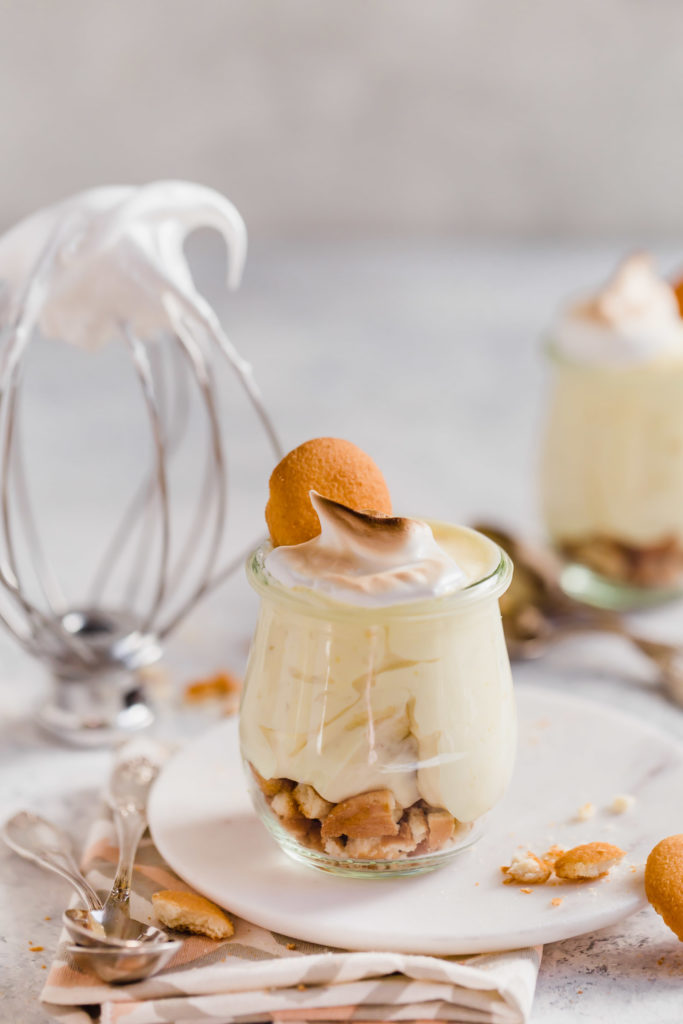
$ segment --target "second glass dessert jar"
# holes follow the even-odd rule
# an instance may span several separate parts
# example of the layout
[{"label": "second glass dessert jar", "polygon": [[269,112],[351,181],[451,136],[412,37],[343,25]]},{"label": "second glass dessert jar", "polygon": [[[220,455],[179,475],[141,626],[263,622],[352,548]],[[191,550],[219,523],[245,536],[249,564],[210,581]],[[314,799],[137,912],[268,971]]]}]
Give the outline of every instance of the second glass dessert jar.
[{"label": "second glass dessert jar", "polygon": [[357,607],[302,588],[288,587],[271,577],[264,564],[270,545],[258,549],[247,563],[248,578],[262,600],[246,676],[240,723],[241,747],[255,808],[279,844],[291,856],[321,869],[347,875],[414,874],[440,866],[476,840],[483,815],[502,797],[511,775],[516,745],[516,721],[511,676],[497,601],[509,584],[513,569],[507,556],[488,539],[462,527],[431,523],[436,541],[447,549],[455,534],[486,556],[486,572],[462,589],[440,597],[383,607]]},{"label": "second glass dessert jar", "polygon": [[620,610],[656,604],[683,595],[683,321],[676,296],[670,285],[657,275],[650,260],[643,254],[628,258],[598,293],[564,310],[554,326],[548,350],[553,378],[542,465],[542,496],[547,532],[566,562],[561,580],[566,593],[590,604]]}]

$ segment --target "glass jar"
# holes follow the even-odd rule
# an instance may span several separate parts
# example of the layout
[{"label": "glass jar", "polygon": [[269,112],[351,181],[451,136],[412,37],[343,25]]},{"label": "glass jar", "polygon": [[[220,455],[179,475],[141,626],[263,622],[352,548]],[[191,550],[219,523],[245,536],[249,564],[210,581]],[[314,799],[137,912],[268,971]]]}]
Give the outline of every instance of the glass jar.
[{"label": "glass jar", "polygon": [[[503,796],[514,764],[516,721],[511,676],[498,604],[512,577],[510,558],[488,540],[467,529],[466,533],[492,546],[492,570],[462,590],[439,598],[380,608],[360,607],[336,602],[310,590],[288,588],[270,576],[264,564],[270,545],[257,549],[247,563],[248,578],[262,600],[247,670],[240,717],[240,744],[255,808],[281,847],[293,857],[322,869],[349,875],[418,873],[439,866],[476,840],[482,816]],[[456,528],[447,524],[431,523],[436,540]]]},{"label": "glass jar", "polygon": [[572,596],[597,606],[622,610],[653,605],[683,594],[683,364],[669,360],[619,367],[574,364],[550,349],[553,383],[543,449],[541,475],[542,501],[547,532],[565,562],[561,585]]}]

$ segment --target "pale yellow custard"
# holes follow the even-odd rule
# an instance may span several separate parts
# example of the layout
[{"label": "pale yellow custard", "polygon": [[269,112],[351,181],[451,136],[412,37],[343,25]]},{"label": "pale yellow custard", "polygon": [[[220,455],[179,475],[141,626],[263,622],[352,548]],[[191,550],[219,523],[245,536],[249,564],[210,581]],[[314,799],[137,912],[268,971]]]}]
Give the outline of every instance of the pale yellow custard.
[{"label": "pale yellow custard", "polygon": [[286,587],[270,576],[263,564],[267,551],[256,552],[249,569],[252,583],[262,596],[262,604],[247,671],[240,726],[243,755],[264,779],[285,779],[312,786],[323,799],[335,804],[360,793],[388,788],[402,809],[422,799],[429,807],[445,809],[460,822],[473,822],[501,798],[512,772],[516,732],[512,682],[497,600],[510,581],[510,563],[493,542],[469,529],[442,523],[431,523],[435,541],[463,572],[458,588],[443,595],[390,606],[359,607],[301,587]]}]

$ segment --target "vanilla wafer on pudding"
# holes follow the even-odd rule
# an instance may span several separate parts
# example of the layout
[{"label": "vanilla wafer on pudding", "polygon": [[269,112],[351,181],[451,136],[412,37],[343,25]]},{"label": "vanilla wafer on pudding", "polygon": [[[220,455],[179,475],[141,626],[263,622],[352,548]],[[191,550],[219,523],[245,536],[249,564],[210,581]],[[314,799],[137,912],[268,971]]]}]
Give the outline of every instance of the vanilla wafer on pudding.
[{"label": "vanilla wafer on pudding", "polygon": [[273,545],[295,545],[311,539],[320,533],[320,522],[308,496],[311,490],[356,510],[364,509],[391,514],[391,501],[387,485],[381,472],[372,459],[356,445],[341,439],[325,437],[305,442],[286,455],[272,472],[269,483],[269,497],[265,515]]}]

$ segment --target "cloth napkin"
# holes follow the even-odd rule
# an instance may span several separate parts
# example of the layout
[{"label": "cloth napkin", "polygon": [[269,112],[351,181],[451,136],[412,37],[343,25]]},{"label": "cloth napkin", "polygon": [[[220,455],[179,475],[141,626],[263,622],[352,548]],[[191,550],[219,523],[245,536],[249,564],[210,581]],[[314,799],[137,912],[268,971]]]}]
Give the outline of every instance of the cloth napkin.
[{"label": "cloth napkin", "polygon": [[[141,982],[112,986],[78,969],[65,950],[69,938],[63,933],[41,997],[55,1016],[69,1024],[92,1024],[93,1018],[104,1024],[182,1024],[199,1021],[226,1024],[321,1022],[443,1021],[488,1024],[524,1024],[529,1018],[542,951],[540,947],[493,954],[442,957],[381,952],[352,952],[309,943],[266,930],[232,915],[236,934],[226,941],[188,935],[180,951],[163,972]],[[131,917],[154,923],[151,896],[162,888],[192,891],[167,865],[148,836],[139,845],[131,899]],[[106,807],[91,831],[83,859],[83,869],[95,889],[109,889],[118,856],[114,827]]]}]

